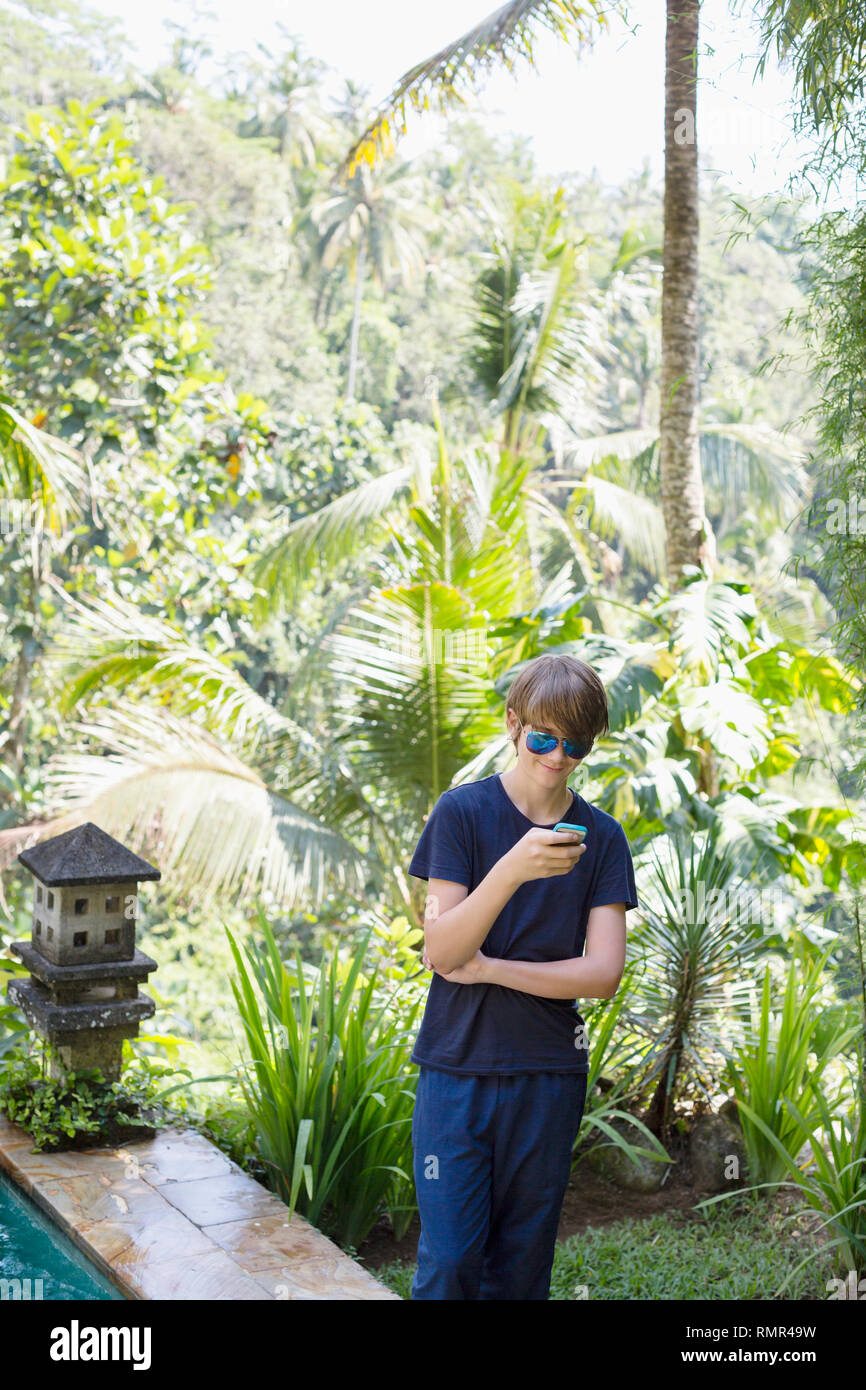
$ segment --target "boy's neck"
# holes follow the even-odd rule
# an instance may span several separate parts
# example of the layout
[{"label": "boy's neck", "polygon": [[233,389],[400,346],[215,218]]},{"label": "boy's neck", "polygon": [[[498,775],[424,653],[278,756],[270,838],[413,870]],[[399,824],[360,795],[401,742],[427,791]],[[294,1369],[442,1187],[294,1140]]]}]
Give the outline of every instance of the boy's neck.
[{"label": "boy's neck", "polygon": [[527,777],[519,765],[500,775],[500,780],[509,797],[519,810],[535,824],[540,825],[555,823],[566,815],[573,803],[572,793],[567,787],[568,769],[562,772],[560,779],[554,781],[547,773],[547,782]]}]

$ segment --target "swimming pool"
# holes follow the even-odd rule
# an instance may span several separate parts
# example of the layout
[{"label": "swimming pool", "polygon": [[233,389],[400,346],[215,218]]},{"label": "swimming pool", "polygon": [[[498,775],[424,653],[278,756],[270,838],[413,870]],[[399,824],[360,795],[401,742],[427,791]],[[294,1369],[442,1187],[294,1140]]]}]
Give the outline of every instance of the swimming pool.
[{"label": "swimming pool", "polygon": [[125,1300],[124,1295],[102,1274],[58,1227],[18,1188],[0,1171],[0,1301],[11,1299],[78,1300]]}]

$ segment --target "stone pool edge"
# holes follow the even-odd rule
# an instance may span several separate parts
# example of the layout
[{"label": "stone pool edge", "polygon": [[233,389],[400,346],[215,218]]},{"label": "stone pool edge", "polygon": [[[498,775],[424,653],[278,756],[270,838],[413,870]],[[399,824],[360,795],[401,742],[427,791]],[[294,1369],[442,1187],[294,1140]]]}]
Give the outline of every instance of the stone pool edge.
[{"label": "stone pool edge", "polygon": [[0,1169],[35,1202],[118,1289],[130,1300],[402,1300],[297,1213],[288,1221],[286,1206],[198,1131],[177,1126],[159,1130],[154,1138],[124,1145],[60,1153],[32,1152],[33,1141],[29,1133],[0,1116]]}]

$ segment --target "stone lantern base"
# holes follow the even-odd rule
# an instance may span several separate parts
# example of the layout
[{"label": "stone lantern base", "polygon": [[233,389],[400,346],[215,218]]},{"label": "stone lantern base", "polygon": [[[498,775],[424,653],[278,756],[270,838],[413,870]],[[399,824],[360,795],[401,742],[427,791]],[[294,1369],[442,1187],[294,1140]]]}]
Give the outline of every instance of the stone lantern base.
[{"label": "stone lantern base", "polygon": [[49,1076],[53,1079],[61,1079],[68,1074],[98,1068],[107,1083],[120,1080],[123,1063],[123,1041],[125,1037],[138,1036],[137,1024],[134,1033],[125,1028],[108,1028],[90,1032],[48,1032],[47,1039],[56,1053],[49,1059]]},{"label": "stone lantern base", "polygon": [[57,1055],[51,1059],[50,1075],[55,1080],[71,1072],[99,1068],[107,1082],[121,1079],[123,1039],[137,1037],[140,1021],[155,1014],[155,1004],[149,996],[138,993],[138,982],[158,967],[155,961],[137,949],[129,961],[67,966],[58,966],[46,960],[27,942],[12,942],[9,949],[32,971],[30,978],[11,980],[6,995],[19,1005],[33,1028],[51,1044]]}]

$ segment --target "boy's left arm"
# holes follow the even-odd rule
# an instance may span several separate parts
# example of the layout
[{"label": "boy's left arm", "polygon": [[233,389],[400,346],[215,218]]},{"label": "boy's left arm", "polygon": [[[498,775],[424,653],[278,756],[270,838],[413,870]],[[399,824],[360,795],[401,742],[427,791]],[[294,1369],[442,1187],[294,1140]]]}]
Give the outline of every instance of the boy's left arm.
[{"label": "boy's left arm", "polygon": [[626,906],[622,903],[593,906],[588,915],[584,952],[583,956],[548,962],[536,962],[486,957],[480,951],[460,968],[442,977],[451,982],[469,984],[475,983],[494,984],[548,998],[611,998],[616,992],[624,970],[626,951]]}]

